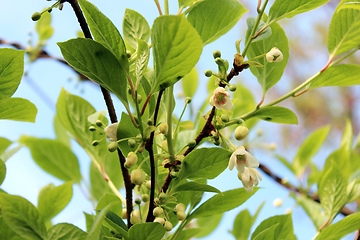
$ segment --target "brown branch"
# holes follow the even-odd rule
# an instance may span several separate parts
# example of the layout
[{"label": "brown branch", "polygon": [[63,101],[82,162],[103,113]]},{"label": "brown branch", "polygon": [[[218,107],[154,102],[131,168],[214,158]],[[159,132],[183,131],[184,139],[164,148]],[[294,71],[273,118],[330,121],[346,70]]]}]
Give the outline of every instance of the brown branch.
[{"label": "brown branch", "polygon": [[[132,225],[130,219],[131,213],[133,209],[132,198],[132,191],[135,185],[131,181],[130,176],[128,170],[124,167],[125,162],[125,158],[123,154],[119,148],[117,150],[124,181],[126,192],[126,199],[127,219],[128,223],[126,224],[129,229]],[[77,0],[66,0],[62,2],[69,2],[73,9],[86,39],[87,38],[92,39],[91,33],[85,18],[79,5]],[[109,91],[104,88],[100,86],[107,106],[111,121],[113,123],[117,122],[117,118],[115,110]]]},{"label": "brown branch", "polygon": [[[151,177],[151,185],[150,194],[149,207],[148,214],[146,220],[148,222],[152,222],[154,219],[153,211],[154,207],[155,189],[156,182],[155,175],[156,175],[155,170],[155,163],[153,147],[154,134],[154,130],[153,132],[151,132],[149,140],[146,142],[145,149],[148,151],[150,159]],[[157,118],[160,106],[161,98],[164,91],[164,89],[163,89],[159,92],[158,96],[154,114],[154,126],[156,126]]]}]

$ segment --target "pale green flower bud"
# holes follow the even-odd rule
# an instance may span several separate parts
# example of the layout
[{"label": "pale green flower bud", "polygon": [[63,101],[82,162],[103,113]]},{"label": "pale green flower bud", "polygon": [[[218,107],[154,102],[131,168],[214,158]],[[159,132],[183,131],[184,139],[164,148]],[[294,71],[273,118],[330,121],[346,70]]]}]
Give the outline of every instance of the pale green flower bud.
[{"label": "pale green flower bud", "polygon": [[128,142],[129,147],[131,148],[135,148],[136,144],[136,141],[133,139],[129,139]]},{"label": "pale green flower bud", "polygon": [[90,126],[89,129],[91,131],[96,131],[96,128],[94,126]]},{"label": "pale green flower bud", "polygon": [[149,180],[145,182],[147,183],[145,184],[148,189],[150,190],[151,188],[151,181]]},{"label": "pale green flower bud", "polygon": [[214,59],[222,57],[221,56],[221,52],[219,50],[215,50],[213,53],[213,55]]},{"label": "pale green flower bud", "polygon": [[157,222],[163,225],[165,224],[165,222],[164,218],[158,217],[156,218],[155,218],[154,222]]},{"label": "pale green flower bud", "polygon": [[249,132],[249,129],[248,128],[243,126],[240,126],[236,128],[235,131],[234,135],[236,140],[240,141],[244,139],[245,139]]},{"label": "pale green flower bud", "polygon": [[229,90],[232,92],[235,92],[237,88],[237,86],[233,84],[229,86]]},{"label": "pale green flower bud", "polygon": [[283,55],[282,53],[278,48],[274,47],[266,54],[266,60],[271,63],[272,62],[281,62],[283,59]]},{"label": "pale green flower bud", "polygon": [[123,219],[127,219],[127,209],[125,208],[123,209],[122,210],[122,214],[121,218]]},{"label": "pale green flower bud", "polygon": [[141,185],[145,180],[146,176],[144,172],[140,169],[136,169],[131,172],[131,181],[136,185]]},{"label": "pale green flower bud", "polygon": [[141,197],[142,201],[145,202],[145,203],[149,201],[149,195],[147,194],[142,194]]},{"label": "pale green flower bud", "polygon": [[157,217],[161,216],[163,213],[163,209],[160,207],[156,207],[155,209],[154,207],[153,214],[156,218]]},{"label": "pale green flower bud", "polygon": [[93,145],[94,147],[99,145],[100,142],[98,140],[94,140],[92,143],[92,147]]},{"label": "pale green flower bud", "polygon": [[135,200],[135,204],[140,205],[141,203],[141,199],[137,198]]},{"label": "pale green flower bud", "polygon": [[175,210],[175,211],[180,212],[185,212],[186,206],[182,203],[180,203],[176,205]]},{"label": "pale green flower bud", "polygon": [[283,200],[279,198],[275,199],[273,202],[273,206],[276,207],[281,207],[283,202]]},{"label": "pale green flower bud", "polygon": [[35,12],[32,16],[33,17],[31,17],[33,21],[37,21],[41,18],[41,14],[39,12]]},{"label": "pale green flower bud", "polygon": [[101,120],[96,120],[95,124],[99,127],[101,127],[103,124]]},{"label": "pale green flower bud", "polygon": [[212,71],[210,70],[206,70],[205,73],[206,78],[207,77],[211,77],[212,75]]},{"label": "pale green flower bud", "polygon": [[125,166],[126,168],[130,168],[136,164],[138,159],[137,155],[133,152],[129,152],[129,154],[127,156],[126,163],[125,161]]},{"label": "pale green flower bud", "polygon": [[196,142],[197,141],[193,140],[189,142],[188,145],[190,147],[195,147],[196,146]]},{"label": "pale green flower bud", "polygon": [[178,211],[177,214],[177,218],[179,221],[183,221],[186,217],[186,215],[184,211]]},{"label": "pale green flower bud", "polygon": [[224,114],[221,115],[221,120],[225,123],[229,122],[229,120],[230,120],[228,115]]},{"label": "pale green flower bud", "polygon": [[171,231],[173,227],[171,223],[172,222],[166,221],[164,225],[165,230],[167,231]]},{"label": "pale green flower bud", "polygon": [[165,201],[167,197],[167,194],[162,192],[161,194],[160,192],[159,199],[161,201]]},{"label": "pale green flower bud", "polygon": [[168,124],[166,122],[162,122],[159,126],[159,130],[162,134],[166,135],[168,132]]},{"label": "pale green flower bud", "polygon": [[141,223],[141,219],[137,216],[131,216],[130,221],[132,224],[137,224]]},{"label": "pale green flower bud", "polygon": [[118,147],[118,143],[117,142],[113,142],[109,144],[108,147],[108,151],[112,152],[116,151]]},{"label": "pale green flower bud", "polygon": [[186,97],[185,100],[186,103],[190,104],[192,100],[192,98],[190,97]]}]

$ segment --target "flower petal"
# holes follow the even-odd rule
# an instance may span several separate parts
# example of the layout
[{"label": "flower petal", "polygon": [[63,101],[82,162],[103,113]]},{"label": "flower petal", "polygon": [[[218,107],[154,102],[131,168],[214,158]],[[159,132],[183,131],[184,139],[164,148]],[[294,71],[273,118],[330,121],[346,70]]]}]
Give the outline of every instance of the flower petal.
[{"label": "flower petal", "polygon": [[251,153],[246,152],[246,166],[248,167],[255,168],[259,167],[259,162],[255,157],[250,154]]},{"label": "flower petal", "polygon": [[226,98],[226,102],[225,103],[222,107],[223,109],[229,111],[233,108],[233,104],[231,100],[229,99],[231,98]]},{"label": "flower petal", "polygon": [[229,169],[232,170],[233,170],[234,167],[236,163],[236,155],[233,154],[235,153],[233,153],[230,158],[229,163]]}]

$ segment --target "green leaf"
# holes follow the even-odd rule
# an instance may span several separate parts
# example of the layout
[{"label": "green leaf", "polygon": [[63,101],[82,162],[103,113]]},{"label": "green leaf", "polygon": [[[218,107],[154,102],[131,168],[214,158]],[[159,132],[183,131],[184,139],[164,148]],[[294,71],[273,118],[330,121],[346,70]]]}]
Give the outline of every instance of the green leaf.
[{"label": "green leaf", "polygon": [[5,162],[12,156],[20,150],[23,146],[24,145],[20,145],[16,147],[8,150],[4,152],[4,153],[0,155],[0,158]]},{"label": "green leaf", "polygon": [[180,79],[191,71],[197,62],[202,51],[202,42],[200,37],[192,25],[185,19],[183,15],[175,16],[161,16],[156,19],[153,26],[151,36],[153,48],[155,76],[155,89],[164,89],[180,80]]},{"label": "green leaf", "polygon": [[84,13],[91,31],[95,40],[111,51],[114,56],[119,60],[120,64],[124,71],[128,70],[128,62],[125,45],[123,40],[119,32],[112,22],[91,3],[85,0],[78,0]]},{"label": "green leaf", "polygon": [[330,1],[331,0],[276,0],[272,6],[271,7],[269,12],[269,16],[268,23],[272,22],[277,21],[283,18],[291,18],[296,15],[305,12],[312,10],[319,7],[324,4]]},{"label": "green leaf", "polygon": [[59,141],[47,139],[38,139],[36,138],[23,136],[19,141],[23,144],[30,148],[32,156],[35,162],[45,171],[62,180],[67,181],[73,181],[78,183],[80,181],[81,177],[78,160],[74,154],[69,148]]},{"label": "green leaf", "polygon": [[3,193],[0,193],[0,202],[1,214],[6,224],[12,230],[18,235],[23,238],[29,240],[44,240],[48,239],[44,222],[37,209],[30,202],[23,198],[19,196],[11,195]]},{"label": "green leaf", "polygon": [[283,157],[279,155],[274,156],[281,162],[291,171],[295,174],[296,173],[295,170],[289,161]]},{"label": "green leaf", "polygon": [[77,71],[86,76],[108,90],[116,95],[126,107],[128,105],[127,100],[127,78],[126,73],[117,59],[110,51],[101,44],[90,39],[80,38],[72,39],[65,42],[57,43],[66,61]]},{"label": "green leaf", "polygon": [[89,232],[92,226],[95,219],[95,216],[91,214],[85,213],[84,211],[84,214],[86,222],[86,228],[87,232]]},{"label": "green leaf", "polygon": [[190,229],[185,229],[181,231],[176,239],[179,240],[188,240],[192,239],[199,234],[202,230],[203,229],[197,228],[188,228]]},{"label": "green leaf", "polygon": [[349,8],[356,9],[360,10],[360,2],[350,2],[346,3],[338,7],[337,11],[341,11],[340,10]]},{"label": "green leaf", "polygon": [[0,185],[2,184],[5,178],[6,174],[6,166],[3,160],[1,158],[0,160]]},{"label": "green leaf", "polygon": [[124,222],[118,215],[111,211],[107,211],[109,212],[106,215],[106,219],[105,217],[106,222],[110,225],[123,236],[127,239],[128,239],[128,229],[125,223]]},{"label": "green leaf", "polygon": [[275,238],[275,231],[277,227],[280,224],[276,224],[264,230],[257,235],[252,234],[251,240],[277,240],[277,238]]},{"label": "green leaf", "polygon": [[48,39],[52,36],[54,30],[51,26],[51,14],[47,12],[44,12],[41,16],[41,18],[37,21],[36,26],[35,28],[39,35],[39,39],[41,43],[41,41],[45,41]]},{"label": "green leaf", "polygon": [[330,169],[324,174],[322,179],[318,187],[319,191],[319,195],[322,208],[324,209],[324,214],[330,223],[341,210],[346,203],[347,197],[347,182],[345,178],[336,166],[334,160]]},{"label": "green leaf", "polygon": [[184,92],[185,97],[193,97],[196,91],[198,83],[198,75],[196,69],[197,68],[193,68],[188,74],[184,76],[182,80],[182,84]]},{"label": "green leaf", "polygon": [[161,240],[165,233],[165,230],[163,226],[159,223],[140,223],[142,224],[137,224],[132,226],[129,230],[129,239],[132,240]]},{"label": "green leaf", "polygon": [[219,148],[201,148],[195,150],[188,154],[182,162],[181,170],[177,178],[173,181],[175,185],[174,186],[178,183],[180,183],[184,178],[193,179],[191,180],[203,178],[212,179],[217,176],[227,168],[231,153],[227,150]]},{"label": "green leaf", "polygon": [[1,137],[0,138],[0,154],[4,153],[4,152],[12,143],[13,142],[5,138]]},{"label": "green leaf", "polygon": [[216,188],[206,184],[203,184],[195,182],[187,182],[183,184],[177,186],[175,190],[172,191],[174,192],[191,191],[212,192],[217,193],[221,193],[221,191]]},{"label": "green leaf", "polygon": [[192,4],[197,0],[178,0],[179,4],[179,7],[183,6],[184,8],[191,5]]},{"label": "green leaf", "polygon": [[120,199],[116,195],[111,193],[108,193],[102,197],[99,201],[96,207],[96,210],[101,210],[107,206],[109,204],[114,202],[116,204],[113,204],[111,208],[109,210],[120,216],[121,216],[122,212],[122,203]]},{"label": "green leaf", "polygon": [[17,50],[6,48],[0,48],[0,57],[1,61],[0,66],[0,103],[6,99],[11,97],[15,92],[19,84],[23,74],[24,64],[24,55],[26,51],[22,50]]},{"label": "green leaf", "polygon": [[[237,89],[234,93],[234,97],[233,104],[234,104],[233,117],[238,117],[249,112],[253,110],[256,106],[255,100],[251,92],[245,87],[241,84],[239,83],[235,85],[237,85]],[[253,118],[255,119],[246,120],[246,125],[249,129],[253,126],[255,125],[258,120],[259,119]]]},{"label": "green leaf", "polygon": [[125,40],[133,49],[137,49],[138,44],[137,39],[143,40],[146,44],[149,40],[150,36],[150,28],[147,21],[146,20],[142,15],[135,11],[130,9],[126,9],[125,12],[123,22],[123,35]]},{"label": "green leaf", "polygon": [[346,123],[341,140],[341,146],[346,146],[344,147],[348,150],[346,151],[351,151],[352,145],[353,135],[353,131],[352,124],[350,120],[351,119],[346,119]]},{"label": "green leaf", "polygon": [[319,149],[323,144],[328,134],[330,129],[329,125],[323,127],[318,129],[312,133],[305,139],[300,147],[296,156],[293,162],[293,168],[295,171],[296,176],[300,176],[303,172],[313,156],[316,154]]},{"label": "green leaf", "polygon": [[0,219],[0,239],[9,240],[23,240],[23,239],[19,237],[19,236],[15,234],[15,232],[10,229],[6,224],[3,218],[1,216]]},{"label": "green leaf", "polygon": [[289,124],[298,124],[298,120],[297,117],[294,112],[293,112],[289,109],[283,107],[275,106],[267,106],[269,107],[264,107],[259,109],[259,110],[252,114],[248,116],[249,117],[243,120],[246,120],[255,117],[266,121],[278,123]]},{"label": "green leaf", "polygon": [[346,8],[338,12],[339,7],[346,3],[352,0],[342,0],[339,4],[337,9],[333,15],[329,28],[328,41],[328,49],[331,56],[336,56],[346,52],[354,48],[358,48],[360,44],[360,10],[355,9],[351,8]]},{"label": "green leaf", "polygon": [[265,230],[275,225],[277,225],[277,226],[274,233],[275,233],[275,239],[279,240],[284,239],[288,240],[292,239],[296,239],[296,238],[293,232],[293,227],[291,214],[286,214],[288,215],[279,215],[272,217],[269,218],[263,221],[256,229],[252,235],[251,239],[258,239],[255,237]]},{"label": "green leaf", "polygon": [[114,203],[111,203],[108,205],[100,211],[100,212],[96,217],[94,221],[86,239],[87,240],[98,240],[99,234],[100,234],[103,222],[106,216],[106,214]]},{"label": "green leaf", "polygon": [[67,132],[63,125],[61,123],[58,116],[56,114],[54,118],[54,124],[53,122],[55,132],[57,137],[56,141],[57,140],[61,142],[65,145],[70,149],[71,149],[70,137]]},{"label": "green leaf", "polygon": [[39,194],[38,199],[38,209],[40,214],[44,219],[45,221],[49,221],[59,213],[67,206],[71,199],[73,194],[72,187],[72,182],[67,182],[55,188],[53,184],[50,184],[42,188]]},{"label": "green leaf", "polygon": [[360,228],[360,213],[355,213],[350,215],[349,215],[340,221],[327,227],[321,231],[317,238],[319,240],[335,240],[340,239],[348,234],[357,230]]},{"label": "green leaf", "polygon": [[18,121],[35,122],[35,118],[37,113],[37,109],[35,105],[28,100],[20,98],[9,98],[1,102],[0,107],[0,119],[6,119]]},{"label": "green leaf", "polygon": [[206,0],[201,2],[190,11],[187,17],[189,21],[195,28],[201,37],[203,44],[205,45],[214,41],[223,35],[227,32],[239,21],[243,14],[247,12],[241,3],[236,0],[224,0],[220,1],[216,0]]},{"label": "green leaf", "polygon": [[[277,22],[270,25],[272,32],[271,36],[265,39],[255,42],[251,44],[248,50],[248,59],[252,59],[258,56],[265,54],[270,51],[273,47],[277,47],[283,54],[283,62],[274,62],[270,63],[263,57],[256,60],[263,66],[262,68],[251,66],[250,68],[253,74],[257,77],[258,81],[262,87],[263,95],[273,86],[279,81],[283,73],[288,61],[289,57],[289,48],[287,36],[282,28]],[[246,37],[246,42],[248,42],[250,38]],[[250,29],[248,29],[247,36],[249,35]],[[265,15],[263,20],[266,19]]]},{"label": "green leaf", "polygon": [[250,235],[250,230],[253,223],[253,221],[249,211],[246,209],[242,211],[236,216],[233,226],[233,230],[231,232],[236,239],[248,239],[249,233]]},{"label": "green leaf", "polygon": [[333,66],[327,69],[315,78],[311,83],[308,88],[311,89],[319,87],[335,86],[344,87],[349,86],[356,85],[360,84],[360,81],[358,77],[356,77],[360,75],[360,67],[359,65],[351,64],[342,64],[334,66]]},{"label": "green leaf", "polygon": [[218,215],[213,215],[209,217],[200,218],[196,220],[196,222],[199,227],[201,231],[196,235],[197,238],[201,238],[207,236],[214,231],[220,222],[222,218],[223,214],[216,214]]},{"label": "green leaf", "polygon": [[137,81],[143,80],[142,79],[144,74],[147,68],[148,63],[150,54],[150,49],[148,44],[144,41],[140,39],[137,39],[136,38],[138,47],[136,52],[135,69],[135,74]]},{"label": "green leaf", "polygon": [[48,234],[49,240],[70,240],[68,239],[75,240],[82,240],[86,238],[87,234],[83,231],[77,227],[71,224],[65,223],[60,223],[48,229]]},{"label": "green leaf", "polygon": [[325,222],[325,218],[322,212],[320,203],[316,202],[313,200],[305,196],[299,196],[293,193],[290,193],[290,197],[291,195],[296,201],[305,211],[308,215],[317,229],[319,229]]},{"label": "green leaf", "polygon": [[[246,39],[249,39],[251,33],[253,29],[256,22],[256,18],[254,17],[248,17],[246,20],[248,30],[246,33]],[[253,40],[252,42],[255,42],[269,38],[272,34],[271,28],[269,27],[267,27],[261,34],[254,39]],[[255,33],[256,34],[265,26],[265,22],[264,22],[260,20],[259,26],[258,27]]]},{"label": "green leaf", "polygon": [[238,189],[230,190],[217,194],[211,198],[206,201],[188,216],[188,219],[207,217],[217,214],[221,214],[222,213],[230,210],[241,205],[253,195],[259,188],[254,188],[254,191],[251,193],[246,192],[244,188],[240,188]]}]

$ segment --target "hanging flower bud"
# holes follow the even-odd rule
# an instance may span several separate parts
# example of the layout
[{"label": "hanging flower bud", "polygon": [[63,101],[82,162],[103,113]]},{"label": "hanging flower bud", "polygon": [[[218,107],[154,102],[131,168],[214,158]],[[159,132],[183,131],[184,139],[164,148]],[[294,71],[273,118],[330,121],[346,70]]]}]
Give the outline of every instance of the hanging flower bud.
[{"label": "hanging flower bud", "polygon": [[190,147],[195,147],[196,146],[196,142],[197,141],[193,140],[189,142],[188,145]]},{"label": "hanging flower bud", "polygon": [[213,55],[214,59],[222,57],[221,56],[221,54],[219,50],[215,50],[213,53]]},{"label": "hanging flower bud", "polygon": [[168,132],[168,124],[166,122],[162,122],[159,126],[159,130],[162,134],[166,135]]},{"label": "hanging flower bud", "polygon": [[128,142],[128,144],[130,148],[134,148],[136,145],[136,141],[133,139],[129,139]]},{"label": "hanging flower bud", "polygon": [[117,132],[118,124],[120,123],[114,123],[106,127],[105,128],[104,130],[107,138],[108,138],[109,141],[117,141]]},{"label": "hanging flower bud", "polygon": [[95,124],[99,127],[101,127],[103,124],[101,120],[96,120]]},{"label": "hanging flower bud", "polygon": [[125,207],[122,211],[122,215],[121,218],[123,219],[127,219],[127,210]]},{"label": "hanging flower bud", "polygon": [[41,17],[41,13],[37,12],[36,12],[31,16],[33,17],[31,17],[33,21],[38,21]]},{"label": "hanging flower bud", "polygon": [[182,203],[180,203],[175,206],[175,211],[180,212],[185,212],[186,206]]},{"label": "hanging flower bud", "polygon": [[165,230],[167,231],[171,231],[173,227],[171,223],[172,222],[166,221],[164,225]]},{"label": "hanging flower bud", "polygon": [[278,48],[274,47],[266,54],[266,60],[271,63],[272,62],[281,62],[283,59],[283,55],[282,53]]},{"label": "hanging flower bud", "polygon": [[131,216],[130,220],[131,224],[137,224],[141,223],[141,219],[137,216]]},{"label": "hanging flower bud", "polygon": [[131,181],[136,185],[141,185],[145,180],[146,176],[144,172],[140,169],[136,169],[131,172]]},{"label": "hanging flower bud", "polygon": [[192,100],[192,98],[190,97],[186,97],[185,100],[186,103],[190,104]]},{"label": "hanging flower bud", "polygon": [[108,145],[108,149],[111,153],[112,152],[116,151],[118,147],[118,143],[117,142],[113,142]]},{"label": "hanging flower bud", "polygon": [[245,139],[249,132],[249,129],[246,127],[242,126],[238,126],[235,130],[234,137],[235,135],[235,139],[237,139],[239,141],[243,140],[244,139]]},{"label": "hanging flower bud", "polygon": [[96,131],[96,128],[94,126],[90,126],[89,129],[91,131]]},{"label": "hanging flower bud", "polygon": [[229,90],[232,92],[235,92],[237,88],[237,86],[233,84],[229,86]]},{"label": "hanging flower bud", "polygon": [[185,212],[181,211],[180,211],[178,212],[177,213],[177,218],[179,221],[183,221],[186,217],[186,216]]},{"label": "hanging flower bud", "polygon": [[157,222],[163,225],[165,224],[165,222],[164,218],[158,217],[156,218],[155,218],[154,222]]},{"label": "hanging flower bud", "polygon": [[212,75],[212,71],[210,70],[206,70],[205,73],[206,78],[207,77],[211,77]]},{"label": "hanging flower bud", "polygon": [[141,197],[142,201],[146,203],[146,202],[150,201],[148,200],[150,199],[148,194],[142,194]]},{"label": "hanging flower bud", "polygon": [[237,54],[234,55],[234,65],[238,67],[239,67],[243,64],[244,60],[243,56],[237,53]]},{"label": "hanging flower bud", "polygon": [[228,115],[224,114],[221,115],[221,120],[225,123],[229,122],[229,120],[230,120]]},{"label": "hanging flower bud", "polygon": [[156,207],[155,209],[154,207],[153,214],[156,218],[157,217],[161,216],[163,213],[163,209],[160,207]]},{"label": "hanging flower bud", "polygon": [[133,152],[129,152],[129,154],[127,156],[126,163],[125,161],[125,166],[126,168],[130,168],[136,164],[138,159],[137,155]]},{"label": "hanging flower bud", "polygon": [[145,182],[147,183],[145,184],[148,189],[150,190],[151,188],[151,181],[149,180]]},{"label": "hanging flower bud", "polygon": [[226,91],[225,90],[223,87],[219,87],[214,90],[214,94],[210,99],[210,104],[211,106],[215,106],[218,109],[223,109],[228,111],[232,109],[233,105],[232,101],[230,99],[230,93]]}]

